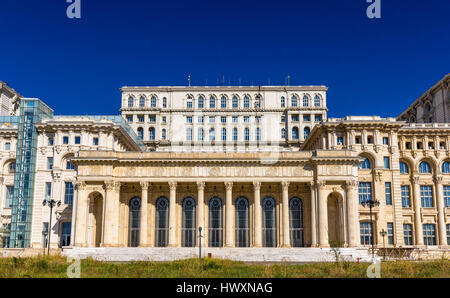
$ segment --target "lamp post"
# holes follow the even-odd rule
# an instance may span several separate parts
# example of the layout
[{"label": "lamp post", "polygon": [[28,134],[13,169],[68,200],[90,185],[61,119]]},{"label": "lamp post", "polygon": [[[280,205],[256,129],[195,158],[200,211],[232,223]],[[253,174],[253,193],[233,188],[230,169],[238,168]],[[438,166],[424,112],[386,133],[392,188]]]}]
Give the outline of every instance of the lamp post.
[{"label": "lamp post", "polygon": [[383,260],[387,259],[386,258],[385,240],[385,235],[386,237],[387,233],[383,228],[381,232],[380,233],[380,234],[383,238]]},{"label": "lamp post", "polygon": [[48,236],[48,250],[47,254],[50,255],[49,250],[50,252],[50,243],[51,233],[50,233],[52,218],[52,211],[55,206],[55,205],[59,207],[61,205],[61,201],[56,201],[52,199],[48,198],[50,199],[44,199],[43,203],[43,207],[44,206],[48,205],[50,208],[50,216],[48,230],[47,232]]},{"label": "lamp post", "polygon": [[201,236],[202,228],[201,226],[198,227],[199,233],[199,260],[201,263],[201,257],[202,259],[201,252],[202,245],[201,241],[202,235]]},{"label": "lamp post", "polygon": [[378,200],[370,198],[372,199],[368,200],[362,201],[361,205],[364,207],[369,207],[370,211],[370,219],[372,239],[372,259],[374,259],[374,251],[375,249],[374,244],[375,240],[374,235],[374,228],[372,218],[372,208],[380,205],[380,202]]}]

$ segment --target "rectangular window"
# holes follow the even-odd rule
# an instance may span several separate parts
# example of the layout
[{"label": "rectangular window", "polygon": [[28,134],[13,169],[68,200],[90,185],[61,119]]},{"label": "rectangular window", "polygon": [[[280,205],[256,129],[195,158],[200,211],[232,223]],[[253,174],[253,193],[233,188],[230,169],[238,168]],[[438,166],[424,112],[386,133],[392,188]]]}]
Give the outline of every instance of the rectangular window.
[{"label": "rectangular window", "polygon": [[321,122],[322,120],[322,115],[315,115],[315,122]]},{"label": "rectangular window", "polygon": [[383,145],[389,145],[389,138],[387,137],[383,137]]},{"label": "rectangular window", "polygon": [[75,136],[75,144],[80,144],[81,142],[81,137],[79,136]]},{"label": "rectangular window", "polygon": [[53,168],[53,157],[48,157],[47,160],[47,168],[48,170],[52,170]]},{"label": "rectangular window", "polygon": [[232,122],[234,123],[238,123],[238,117],[237,116],[233,116],[232,118]]},{"label": "rectangular window", "polygon": [[215,117],[211,116],[209,118],[209,123],[215,123]]},{"label": "rectangular window", "polygon": [[430,185],[421,185],[420,188],[421,204],[422,208],[430,208],[434,207],[433,205],[433,201],[432,186]]},{"label": "rectangular window", "polygon": [[150,115],[149,118],[149,122],[151,123],[155,123],[156,121],[156,115]]},{"label": "rectangular window", "polygon": [[385,182],[385,193],[386,205],[392,205],[391,187],[391,182]]},{"label": "rectangular window", "polygon": [[369,222],[361,222],[360,225],[360,229],[361,245],[371,245],[373,241],[372,228],[372,224]]},{"label": "rectangular window", "polygon": [[46,200],[50,200],[51,199],[52,191],[52,182],[46,182],[45,198]]},{"label": "rectangular window", "polygon": [[410,224],[403,224],[404,238],[404,244],[407,245],[413,245],[413,238],[412,225]]},{"label": "rectangular window", "polygon": [[388,157],[384,157],[384,169],[390,169],[390,158]]},{"label": "rectangular window", "polygon": [[204,123],[204,116],[199,116],[198,119],[198,123]]},{"label": "rectangular window", "polygon": [[193,105],[192,101],[188,101],[187,104],[187,108],[190,109],[194,106]]},{"label": "rectangular window", "polygon": [[370,200],[371,200],[371,182],[360,182],[359,185],[359,203],[366,202]]},{"label": "rectangular window", "polygon": [[261,116],[255,116],[255,121],[256,123],[260,123],[261,119]]},{"label": "rectangular window", "polygon": [[192,116],[187,116],[186,119],[187,124],[188,123],[192,123]]},{"label": "rectangular window", "polygon": [[311,116],[309,115],[303,115],[303,121],[306,122],[310,122],[311,120]]},{"label": "rectangular window", "polygon": [[291,115],[291,118],[292,122],[298,122],[299,120],[299,119],[298,115]]},{"label": "rectangular window", "polygon": [[227,120],[226,116],[222,116],[221,119],[221,123],[226,123],[227,121]]},{"label": "rectangular window", "polygon": [[65,144],[65,145],[69,144],[69,137],[67,136],[63,136],[63,144]]},{"label": "rectangular window", "polygon": [[162,123],[165,124],[166,122],[166,116],[163,116],[162,119]]},{"label": "rectangular window", "polygon": [[65,222],[62,224],[61,243],[61,247],[68,246],[70,245],[71,229],[71,222]]},{"label": "rectangular window", "polygon": [[446,207],[450,207],[450,185],[444,185],[443,188],[444,202],[444,206]]},{"label": "rectangular window", "polygon": [[394,243],[394,228],[393,223],[387,223],[387,232],[388,240],[388,244],[393,245]]},{"label": "rectangular window", "polygon": [[423,226],[423,230],[424,244],[427,245],[436,245],[436,240],[435,225],[433,224],[424,224]]},{"label": "rectangular window", "polygon": [[191,128],[187,128],[186,131],[186,140],[188,141],[192,141],[192,130]]},{"label": "rectangular window", "polygon": [[11,145],[8,141],[6,144],[5,142],[5,150],[8,151],[11,149]]},{"label": "rectangular window", "polygon": [[93,144],[94,146],[98,146],[99,142],[99,138],[98,137],[94,137],[93,140]]},{"label": "rectangular window", "polygon": [[244,116],[244,123],[249,123],[250,121],[250,117],[248,116]]},{"label": "rectangular window", "polygon": [[167,98],[164,97],[163,100],[163,108],[166,108],[167,106]]},{"label": "rectangular window", "polygon": [[403,208],[407,208],[411,207],[410,193],[410,189],[409,185],[402,185],[401,188],[401,192],[402,206]]},{"label": "rectangular window", "polygon": [[48,137],[48,144],[49,146],[53,146],[54,144],[54,138],[52,137]]},{"label": "rectangular window", "polygon": [[144,115],[138,115],[138,122],[142,123],[146,120],[143,119],[145,119]]},{"label": "rectangular window", "polygon": [[337,137],[337,144],[339,145],[343,145],[343,137]]},{"label": "rectangular window", "polygon": [[127,116],[126,118],[128,123],[129,121],[129,123],[133,122],[133,116]]},{"label": "rectangular window", "polygon": [[361,137],[355,137],[355,144],[360,144],[361,143],[360,138]]},{"label": "rectangular window", "polygon": [[64,200],[64,204],[68,204],[69,205],[73,203],[73,200],[74,190],[72,182],[65,182],[65,191]]},{"label": "rectangular window", "polygon": [[14,187],[15,186],[7,186],[6,197],[6,208],[12,208],[13,199]]}]

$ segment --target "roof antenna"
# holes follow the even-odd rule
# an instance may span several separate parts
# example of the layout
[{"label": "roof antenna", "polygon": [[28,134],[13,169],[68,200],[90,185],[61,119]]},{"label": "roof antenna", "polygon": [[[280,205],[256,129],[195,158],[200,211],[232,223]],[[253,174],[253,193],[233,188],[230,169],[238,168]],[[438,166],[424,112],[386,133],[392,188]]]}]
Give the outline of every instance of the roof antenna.
[{"label": "roof antenna", "polygon": [[239,86],[241,86],[241,78],[239,78]]},{"label": "roof antenna", "polygon": [[188,74],[188,86],[191,87],[191,76],[192,75]]},{"label": "roof antenna", "polygon": [[225,83],[225,78],[223,74],[222,79],[222,84],[224,87]]},{"label": "roof antenna", "polygon": [[289,74],[287,76],[287,86],[290,86],[290,80],[291,78]]}]

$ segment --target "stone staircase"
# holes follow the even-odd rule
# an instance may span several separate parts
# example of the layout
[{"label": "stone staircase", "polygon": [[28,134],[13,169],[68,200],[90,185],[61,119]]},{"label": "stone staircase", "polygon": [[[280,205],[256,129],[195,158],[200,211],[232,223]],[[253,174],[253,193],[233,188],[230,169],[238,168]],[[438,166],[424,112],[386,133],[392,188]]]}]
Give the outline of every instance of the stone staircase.
[{"label": "stone staircase", "polygon": [[[336,261],[336,256],[332,249],[328,248],[202,248],[202,256],[207,257],[210,253],[212,258],[222,259],[226,259],[251,263],[256,262],[282,262],[299,263],[322,262],[332,262]],[[63,249],[62,255],[69,257],[81,258],[81,259],[90,257],[96,260],[117,262],[140,261],[170,261],[191,258],[198,258],[198,248],[176,248],[172,247],[158,248],[108,248],[104,247],[98,248],[86,248],[75,247]],[[354,262],[372,262],[372,258],[367,248],[339,248],[340,260]]]}]

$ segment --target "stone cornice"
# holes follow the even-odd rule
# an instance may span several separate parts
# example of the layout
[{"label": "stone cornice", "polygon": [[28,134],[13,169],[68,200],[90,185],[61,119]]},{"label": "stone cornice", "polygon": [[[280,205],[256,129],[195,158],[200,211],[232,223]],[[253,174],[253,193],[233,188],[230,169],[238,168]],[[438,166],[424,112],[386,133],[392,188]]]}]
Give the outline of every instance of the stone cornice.
[{"label": "stone cornice", "polygon": [[327,91],[328,87],[321,85],[316,86],[143,86],[139,87],[139,86],[134,87],[130,86],[124,86],[119,90],[122,92],[185,92],[189,93],[206,92],[259,92],[270,91],[287,92],[318,91]]}]

